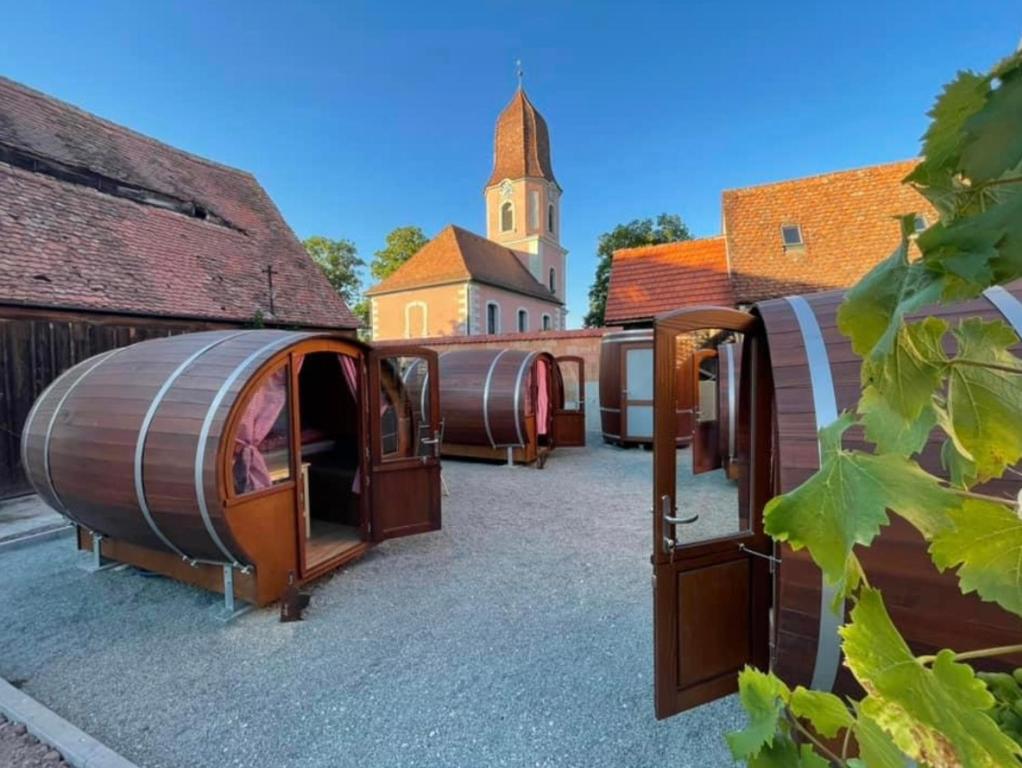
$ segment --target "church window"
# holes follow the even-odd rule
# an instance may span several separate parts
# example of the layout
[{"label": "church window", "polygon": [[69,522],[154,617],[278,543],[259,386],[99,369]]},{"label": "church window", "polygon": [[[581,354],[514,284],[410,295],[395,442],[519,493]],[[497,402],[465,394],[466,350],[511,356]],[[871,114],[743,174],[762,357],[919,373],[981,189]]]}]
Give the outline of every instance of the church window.
[{"label": "church window", "polygon": [[528,312],[524,309],[519,309],[517,315],[517,328],[519,332],[524,332],[528,331]]},{"label": "church window", "polygon": [[500,332],[499,313],[499,305],[495,302],[487,302],[486,329],[487,334],[496,334]]},{"label": "church window", "polygon": [[551,203],[548,207],[548,231],[552,234],[554,231],[554,220],[555,216],[554,207]]},{"label": "church window", "polygon": [[529,226],[530,230],[537,230],[539,227],[540,206],[539,199],[539,192],[535,190],[529,191]]},{"label": "church window", "polygon": [[509,202],[504,202],[501,207],[501,231],[506,232],[514,230],[514,212],[513,203]]},{"label": "church window", "polygon": [[551,330],[551,315],[543,313],[542,318],[542,330]]},{"label": "church window", "polygon": [[548,286],[551,293],[556,293],[556,271],[554,267],[550,267],[548,275]]}]

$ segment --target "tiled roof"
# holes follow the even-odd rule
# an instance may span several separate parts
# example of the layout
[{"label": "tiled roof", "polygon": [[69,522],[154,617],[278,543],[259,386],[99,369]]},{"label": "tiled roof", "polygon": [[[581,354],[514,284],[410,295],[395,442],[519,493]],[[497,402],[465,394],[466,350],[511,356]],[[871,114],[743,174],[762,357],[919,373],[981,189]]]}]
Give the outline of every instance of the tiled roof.
[{"label": "tiled roof", "polygon": [[614,253],[605,312],[605,323],[612,324],[649,320],[658,313],[687,306],[711,305],[733,306],[734,300],[728,277],[724,237],[709,238],[618,250]]},{"label": "tiled roof", "polygon": [[558,304],[562,303],[545,286],[536,280],[524,265],[516,252],[457,226],[450,225],[442,231],[385,280],[370,289],[366,295],[376,295],[470,280],[502,288]]},{"label": "tiled roof", "polygon": [[498,184],[504,179],[516,179],[526,177],[542,178],[556,184],[550,157],[550,143],[548,129],[545,121],[528,98],[523,90],[519,89],[509,104],[501,113],[496,124],[494,146],[494,167],[487,186]]},{"label": "tiled roof", "polygon": [[[723,192],[723,216],[733,288],[738,302],[743,303],[790,294],[848,287],[894,250],[899,240],[898,214],[922,213],[930,224],[937,220],[937,213],[920,194],[900,181],[914,168],[915,160],[893,163]],[[781,231],[783,225],[799,225],[805,246],[784,248]]]},{"label": "tiled roof", "polygon": [[[261,186],[250,174],[193,156],[0,77],[0,302],[164,316],[249,321],[259,312],[270,322],[322,327],[355,328],[358,322],[309,257]],[[269,265],[272,269],[274,313],[270,314]]]}]

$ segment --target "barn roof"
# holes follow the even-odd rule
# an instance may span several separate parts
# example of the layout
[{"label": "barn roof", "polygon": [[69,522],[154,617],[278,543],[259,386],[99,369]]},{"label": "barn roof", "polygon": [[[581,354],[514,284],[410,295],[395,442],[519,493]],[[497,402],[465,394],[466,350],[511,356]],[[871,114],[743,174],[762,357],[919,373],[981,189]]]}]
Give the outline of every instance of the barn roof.
[{"label": "barn roof", "polygon": [[[848,287],[896,248],[901,234],[896,216],[914,213],[923,215],[929,224],[935,222],[938,214],[914,188],[901,182],[918,161],[910,160],[725,191],[723,195],[723,219],[733,286],[737,302],[750,303],[763,298]],[[782,227],[798,227],[803,244],[787,247],[782,237]]]},{"label": "barn roof", "polygon": [[662,312],[686,306],[712,305],[733,306],[734,300],[728,276],[724,237],[708,238],[618,250],[614,252],[605,313],[605,323],[612,324],[645,321]]},{"label": "barn roof", "polygon": [[527,177],[541,178],[556,184],[551,162],[549,133],[545,120],[528,98],[523,89],[519,88],[509,104],[499,115],[495,130],[493,170],[487,186],[498,184],[504,179],[515,179]]},{"label": "barn roof", "polygon": [[[0,282],[0,302],[159,316],[248,321],[260,313],[270,322],[332,328],[354,328],[360,325],[308,255],[264,190],[251,174],[200,158],[100,118],[0,76]],[[274,313],[270,311],[269,266],[272,270]]]},{"label": "barn roof", "polygon": [[548,288],[536,280],[514,251],[462,228],[450,224],[387,278],[367,291],[367,295],[377,295],[471,280],[542,299],[558,305],[562,303]]}]

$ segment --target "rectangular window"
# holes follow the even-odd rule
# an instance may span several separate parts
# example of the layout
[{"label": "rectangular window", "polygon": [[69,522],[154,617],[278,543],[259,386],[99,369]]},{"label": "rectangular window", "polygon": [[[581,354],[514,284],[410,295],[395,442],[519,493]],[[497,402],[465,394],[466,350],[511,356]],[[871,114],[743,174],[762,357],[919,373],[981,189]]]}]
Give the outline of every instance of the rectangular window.
[{"label": "rectangular window", "polygon": [[784,247],[798,247],[804,245],[802,234],[800,226],[796,224],[782,226],[782,238]]},{"label": "rectangular window", "polygon": [[487,334],[496,334],[499,330],[499,307],[494,303],[489,303],[487,306]]},{"label": "rectangular window", "polygon": [[531,230],[535,230],[539,228],[539,192],[534,190],[529,192],[529,207],[528,211],[529,217],[529,227]]},{"label": "rectangular window", "polygon": [[528,314],[526,310],[523,309],[518,311],[518,332],[526,332],[528,329]]},{"label": "rectangular window", "polygon": [[543,330],[551,330],[551,316],[545,313],[542,317],[542,326]]},{"label": "rectangular window", "polygon": [[433,446],[423,440],[433,437],[430,431],[431,418],[429,408],[430,402],[428,364],[425,359],[416,357],[394,357],[380,360],[380,452],[382,461],[386,462],[433,455]]}]

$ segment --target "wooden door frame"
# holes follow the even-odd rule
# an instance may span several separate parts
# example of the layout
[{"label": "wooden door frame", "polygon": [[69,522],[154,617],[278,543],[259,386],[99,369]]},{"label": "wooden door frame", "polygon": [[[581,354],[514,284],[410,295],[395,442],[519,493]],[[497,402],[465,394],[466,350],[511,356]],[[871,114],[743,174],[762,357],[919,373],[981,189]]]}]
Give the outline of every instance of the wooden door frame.
[{"label": "wooden door frame", "polygon": [[[676,311],[655,318],[654,456],[652,561],[654,566],[654,649],[655,711],[660,719],[737,690],[737,675],[718,676],[680,688],[679,673],[677,573],[692,569],[738,562],[747,557],[750,569],[750,608],[763,607],[750,618],[749,662],[764,669],[769,666],[769,607],[773,590],[769,556],[773,552],[772,542],[764,532],[761,510],[771,493],[770,451],[773,402],[768,389],[758,390],[759,375],[769,370],[763,325],[757,316],[731,309],[702,307]],[[743,335],[751,361],[749,374],[743,382],[743,396],[756,406],[747,411],[751,417],[742,430],[749,463],[747,483],[739,488],[739,518],[746,530],[735,535],[675,546],[678,526],[664,522],[661,507],[663,496],[669,496],[672,516],[677,514],[676,472],[677,468],[676,420],[677,335],[707,329],[730,330]],[[748,556],[749,551],[768,557]]]},{"label": "wooden door frame", "polygon": [[[655,364],[655,334],[652,342],[647,340],[639,341],[625,341],[620,343],[619,372],[619,384],[621,388],[620,425],[620,441],[643,442],[652,441],[652,435],[648,438],[636,438],[628,433],[628,405],[633,402],[625,395],[629,393],[628,388],[627,365],[628,353],[629,349],[642,349],[649,348],[653,355]],[[648,406],[654,409],[656,387],[655,370],[652,376],[652,387],[654,398],[648,400],[638,400],[633,403],[639,406]]]}]

